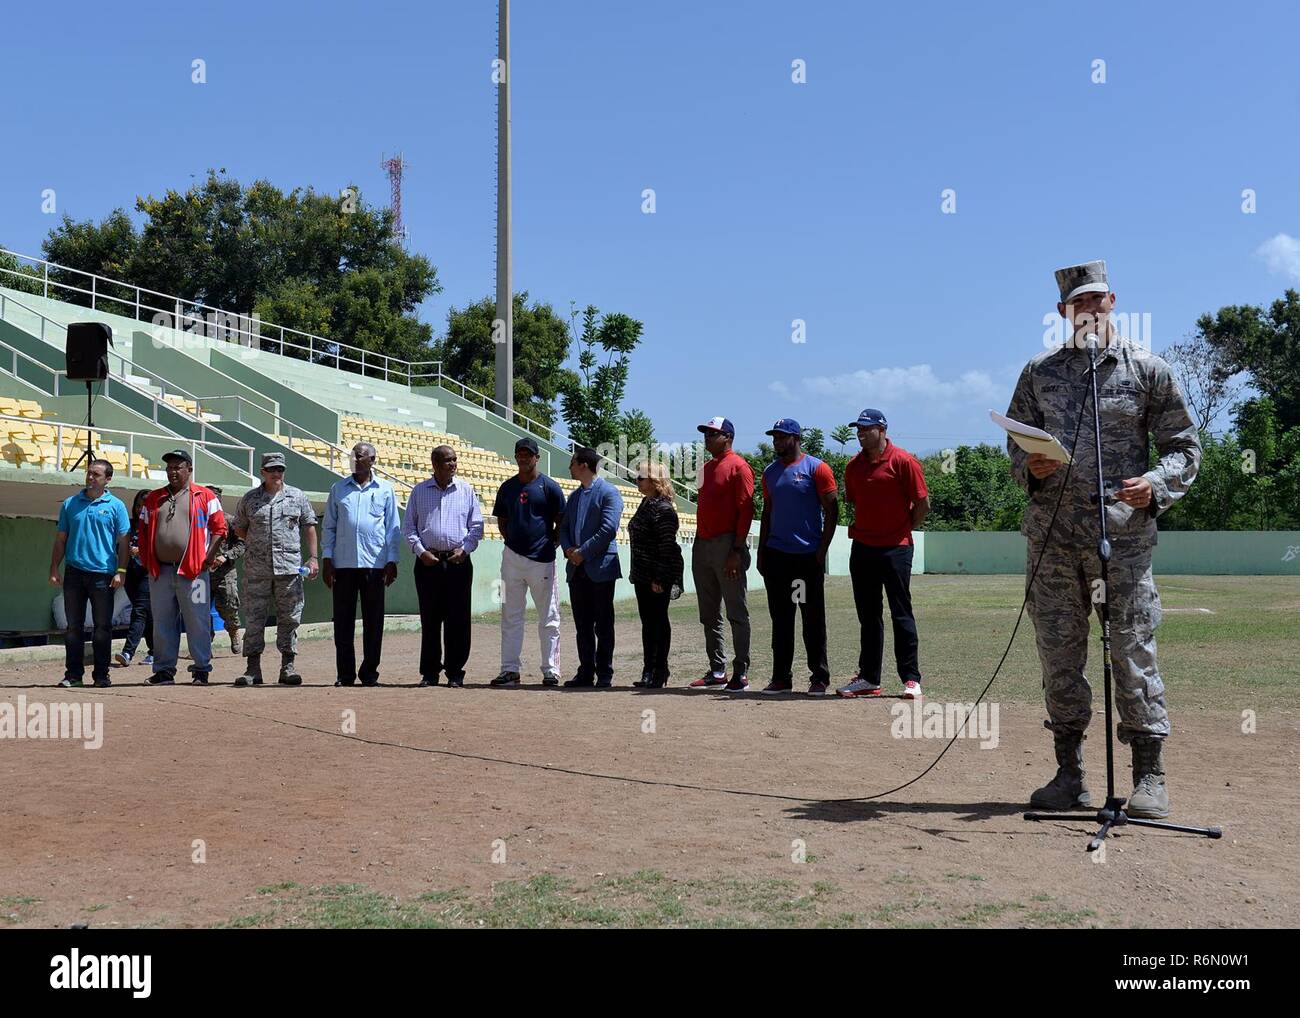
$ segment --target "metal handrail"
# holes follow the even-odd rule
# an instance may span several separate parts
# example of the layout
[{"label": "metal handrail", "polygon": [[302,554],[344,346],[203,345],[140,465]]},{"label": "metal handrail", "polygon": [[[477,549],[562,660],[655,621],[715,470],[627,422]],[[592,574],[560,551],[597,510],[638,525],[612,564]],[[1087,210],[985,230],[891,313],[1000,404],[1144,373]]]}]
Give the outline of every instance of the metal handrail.
[{"label": "metal handrail", "polygon": [[[42,285],[42,295],[48,299],[50,286],[90,296],[92,310],[96,309],[96,302],[104,299],[133,309],[133,319],[139,321],[141,310],[173,316],[173,321],[194,320],[193,316],[182,313],[182,309],[201,309],[240,323],[249,317],[198,301],[186,299],[38,258],[0,247],[0,254],[5,254],[43,268],[43,274],[38,278],[13,269],[0,267],[0,272]],[[382,366],[386,382],[392,374],[404,377],[393,365],[405,367],[406,385],[410,387],[410,362],[291,328],[258,320],[259,331],[255,333],[239,328],[227,331],[259,341],[266,339],[274,345],[277,340],[262,336],[260,329],[264,326],[277,330],[281,355],[286,347],[307,351],[310,358],[333,356],[337,367],[343,362],[359,365],[364,377],[367,355],[373,368]],[[92,285],[89,290],[49,278],[51,267],[59,272],[75,273],[90,278]],[[98,286],[100,282],[134,292],[134,301],[101,293]],[[161,307],[143,302],[141,294],[163,298],[171,303],[170,307]],[[307,339],[307,344],[285,340],[286,333]],[[352,351],[361,357],[341,355],[343,350]]]},{"label": "metal handrail", "polygon": [[[161,390],[161,395],[157,396],[133,384],[120,375],[106,379],[105,394],[113,398],[108,390],[108,382],[121,385],[130,391],[150,401],[153,422],[161,427],[168,427],[159,418],[159,410],[164,405],[170,410],[195,422],[200,428],[200,441],[206,443],[209,428],[225,438],[232,438],[218,428],[214,428],[203,416],[199,397],[177,385],[164,380],[160,382],[154,378],[154,373],[140,368],[132,360],[110,349],[109,356],[139,371]],[[6,294],[0,293],[0,321],[4,318],[6,307],[11,303],[40,318],[40,340],[45,343],[45,326],[47,322],[65,332],[65,347],[67,325],[50,318],[45,314]],[[6,344],[0,343],[56,376],[55,395],[62,395],[57,378],[66,377],[66,372],[54,369]],[[187,398],[196,405],[196,413],[192,414],[186,409],[166,400],[168,384],[173,392]],[[249,474],[252,475],[252,448],[239,443],[229,447],[249,450]],[[210,399],[228,399],[232,397],[210,397]],[[225,443],[213,443],[218,447],[225,447]],[[279,419],[277,402],[277,414],[271,415]],[[260,407],[261,412],[270,412]],[[244,399],[235,394],[235,398]]]},{"label": "metal handrail", "polygon": [[[64,458],[64,431],[69,429],[73,433],[69,448],[76,448],[79,433],[84,433],[90,440],[95,435],[108,435],[127,436],[127,477],[134,477],[133,468],[135,460],[135,438],[143,438],[152,441],[169,441],[173,436],[144,433],[115,428],[108,428],[83,424],[76,425],[58,421],[35,420],[31,418],[0,413],[0,421],[9,421],[55,428],[56,461],[62,469]],[[252,447],[194,439],[178,438],[182,444],[188,444],[192,462],[199,448],[208,451],[213,448],[246,449],[250,455],[251,466]],[[198,473],[197,463],[193,465],[196,478]],[[147,477],[147,466],[140,476]]]},{"label": "metal handrail", "polygon": [[[493,398],[444,374],[439,366],[438,372],[428,376],[436,379],[435,384],[454,392],[453,385],[460,389],[462,398],[473,401],[464,393],[472,393],[475,398],[485,401],[484,409],[512,424],[517,420],[532,426],[524,428],[539,436],[548,435],[547,441],[560,446],[571,454],[581,445],[567,435],[509,408]],[[628,479],[635,479],[635,472],[627,466],[609,457],[604,457],[604,465],[612,465]],[[669,478],[675,489],[689,500],[693,490],[682,482]],[[509,409],[509,415],[491,410],[485,403],[490,403],[504,410]]]},{"label": "metal handrail", "polygon": [[[316,356],[315,342],[329,347],[318,352],[325,357],[334,356],[337,369],[344,361],[361,366],[361,375],[365,377],[366,355],[383,360],[384,380],[388,381],[395,364],[405,369],[405,385],[410,389],[414,379],[429,380],[434,384],[454,392],[453,384],[461,389],[462,398],[471,399],[466,393],[471,393],[483,402],[483,408],[510,423],[527,422],[525,428],[540,437],[553,436],[545,440],[561,446],[571,453],[579,445],[575,440],[452,378],[442,372],[442,361],[425,361],[413,362],[374,353],[348,344],[270,323],[259,322],[259,326],[266,326],[278,330],[281,356],[286,346],[307,351],[310,360]],[[239,322],[244,320],[244,316],[197,301],[189,300],[47,261],[0,247],[0,252],[43,267],[42,282],[47,299],[50,284],[91,296],[92,310],[97,299],[104,299],[131,306],[129,301],[97,293],[99,280],[135,292],[134,317],[138,321],[141,309],[173,315],[174,324],[187,319],[181,312],[182,306],[201,308]],[[58,271],[71,272],[90,277],[93,287],[89,290],[48,279],[51,266]],[[173,302],[173,309],[165,309],[142,303],[140,296],[144,292]],[[689,501],[694,493],[690,486],[670,478],[675,490]],[[612,464],[629,480],[636,475],[628,466],[607,458],[606,462]],[[285,331],[308,339],[308,345],[284,341]],[[262,335],[237,328],[232,330],[236,335],[257,338],[261,349]],[[14,270],[0,267],[0,271],[34,282],[34,277]],[[347,349],[359,353],[361,358],[342,357],[340,351]],[[415,373],[413,368],[436,365],[436,371]],[[186,331],[173,324],[177,331]],[[492,410],[489,404],[501,409]]]}]

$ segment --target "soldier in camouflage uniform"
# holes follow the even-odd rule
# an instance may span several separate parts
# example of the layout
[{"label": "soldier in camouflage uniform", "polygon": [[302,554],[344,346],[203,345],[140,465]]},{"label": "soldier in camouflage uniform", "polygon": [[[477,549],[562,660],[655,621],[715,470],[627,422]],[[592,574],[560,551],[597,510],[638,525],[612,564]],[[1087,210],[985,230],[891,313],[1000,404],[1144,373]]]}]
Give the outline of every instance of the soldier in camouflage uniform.
[{"label": "soldier in camouflage uniform", "polygon": [[264,628],[273,600],[277,622],[277,647],[281,653],[280,685],[300,686],[303,678],[294,671],[297,637],[304,601],[301,549],[304,536],[309,550],[308,576],[314,579],[318,575],[316,515],[303,491],[284,484],[285,459],[281,453],[269,453],[262,455],[262,486],[249,491],[239,502],[232,529],[246,543],[244,597],[246,624],[245,652],[247,657],[245,673],[235,680],[235,686],[262,685],[260,658],[264,647]]},{"label": "soldier in camouflage uniform", "polygon": [[[1150,566],[1157,537],[1156,517],[1184,495],[1197,475],[1201,454],[1198,432],[1167,362],[1119,336],[1108,316],[1115,304],[1102,261],[1057,270],[1060,315],[1070,323],[1066,344],[1035,356],[1022,372],[1006,416],[1050,431],[1069,450],[1078,430],[1071,469],[1042,455],[1030,455],[1008,440],[1014,478],[1030,495],[1021,528],[1028,540],[1027,581],[1047,541],[1047,549],[1028,593],[1059,771],[1051,782],[1033,793],[1030,804],[1039,809],[1070,809],[1091,804],[1084,781],[1082,740],[1091,716],[1092,690],[1084,673],[1092,609],[1105,596],[1110,608],[1114,688],[1119,717],[1118,739],[1132,745],[1134,789],[1126,810],[1133,817],[1164,818],[1169,812],[1161,744],[1170,731],[1153,635],[1162,615]],[[1096,446],[1092,431],[1087,332],[1100,337],[1097,380],[1109,541],[1109,591],[1101,591],[1096,496]],[[1149,434],[1154,438],[1159,461],[1149,469]],[[1063,499],[1049,541],[1048,527],[1059,496]]]},{"label": "soldier in camouflage uniform", "polygon": [[[238,617],[240,605],[236,561],[244,555],[247,545],[230,531],[220,553],[213,561],[211,580],[214,606],[229,635],[232,653],[236,655],[242,655],[242,646],[240,638]],[[220,498],[223,489],[214,485],[207,485]]]}]

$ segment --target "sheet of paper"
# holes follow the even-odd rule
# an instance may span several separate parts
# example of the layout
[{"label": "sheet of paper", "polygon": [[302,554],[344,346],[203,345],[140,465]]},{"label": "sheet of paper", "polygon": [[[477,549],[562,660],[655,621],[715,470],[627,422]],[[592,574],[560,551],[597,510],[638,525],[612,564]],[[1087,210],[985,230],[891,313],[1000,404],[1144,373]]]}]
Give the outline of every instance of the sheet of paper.
[{"label": "sheet of paper", "polygon": [[1009,418],[993,410],[989,410],[990,417],[993,422],[1004,429],[1018,446],[1027,453],[1038,453],[1052,459],[1067,463],[1071,462],[1069,454],[1055,437],[1041,429]]}]

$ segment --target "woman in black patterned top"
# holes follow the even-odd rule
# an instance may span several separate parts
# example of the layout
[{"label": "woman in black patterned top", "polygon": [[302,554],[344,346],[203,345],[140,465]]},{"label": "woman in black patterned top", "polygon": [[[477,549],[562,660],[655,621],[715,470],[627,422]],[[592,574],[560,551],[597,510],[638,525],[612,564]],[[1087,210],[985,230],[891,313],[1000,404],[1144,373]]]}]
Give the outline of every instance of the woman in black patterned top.
[{"label": "woman in black patterned top", "polygon": [[667,684],[669,676],[668,660],[671,641],[671,629],[668,612],[669,601],[681,595],[683,579],[683,557],[677,541],[678,520],[667,470],[663,462],[644,462],[638,465],[637,486],[644,497],[628,527],[631,543],[631,570],[629,579],[635,590],[642,627],[644,658],[642,678],[632,685],[644,688],[660,688]]}]

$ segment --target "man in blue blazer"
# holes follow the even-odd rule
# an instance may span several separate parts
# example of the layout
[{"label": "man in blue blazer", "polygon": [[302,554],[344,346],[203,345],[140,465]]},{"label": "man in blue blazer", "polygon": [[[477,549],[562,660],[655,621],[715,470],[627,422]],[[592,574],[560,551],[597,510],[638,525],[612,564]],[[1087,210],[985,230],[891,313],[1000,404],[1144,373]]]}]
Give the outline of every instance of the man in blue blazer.
[{"label": "man in blue blazer", "polygon": [[578,671],[563,685],[568,688],[589,687],[608,688],[612,686],[615,633],[613,605],[615,582],[622,574],[615,540],[623,508],[622,499],[615,485],[597,476],[601,457],[592,449],[578,448],[571,459],[570,475],[581,484],[569,497],[560,530],[560,545],[568,562],[566,569],[579,658]]}]

